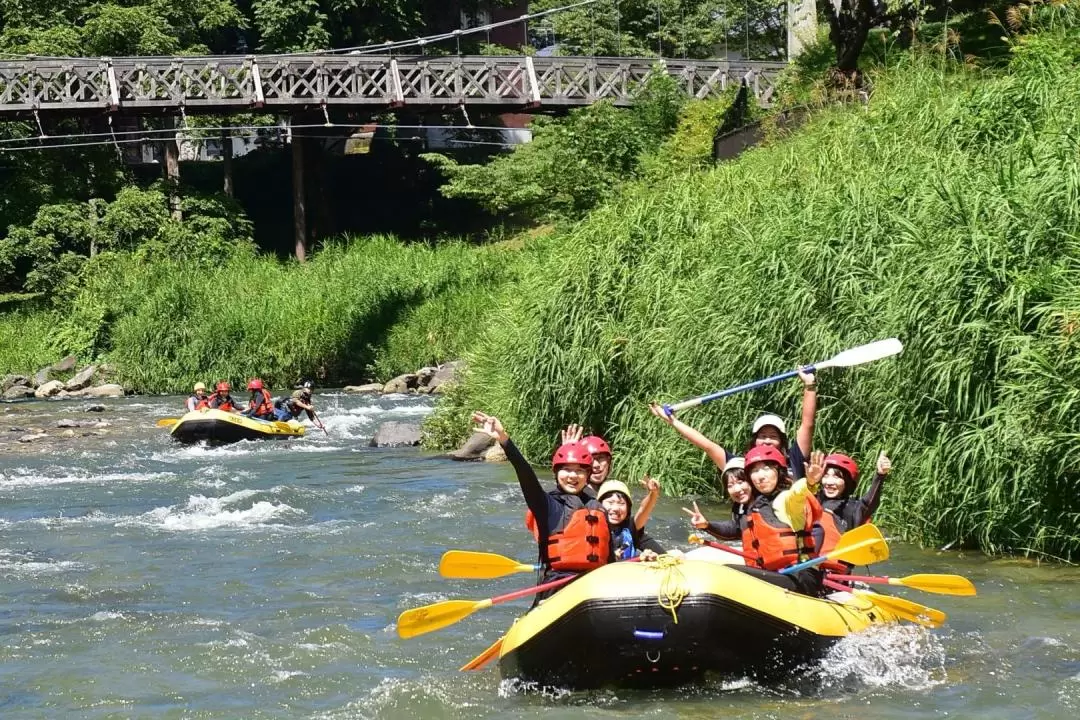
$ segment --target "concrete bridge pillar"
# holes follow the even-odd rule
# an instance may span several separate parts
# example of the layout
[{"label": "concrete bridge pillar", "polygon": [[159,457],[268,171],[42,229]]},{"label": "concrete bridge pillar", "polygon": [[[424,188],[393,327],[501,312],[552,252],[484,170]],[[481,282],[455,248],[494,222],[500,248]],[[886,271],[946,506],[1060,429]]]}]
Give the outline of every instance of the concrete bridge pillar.
[{"label": "concrete bridge pillar", "polygon": [[816,38],[817,29],[816,16],[816,0],[787,0],[787,54],[789,62],[801,54],[805,46],[810,45]]}]

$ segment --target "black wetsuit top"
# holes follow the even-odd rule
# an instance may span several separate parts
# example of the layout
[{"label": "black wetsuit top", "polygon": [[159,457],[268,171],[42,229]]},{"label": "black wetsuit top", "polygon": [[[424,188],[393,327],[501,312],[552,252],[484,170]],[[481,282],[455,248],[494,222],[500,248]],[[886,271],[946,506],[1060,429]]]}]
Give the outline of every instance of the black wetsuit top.
[{"label": "black wetsuit top", "polygon": [[[603,510],[601,504],[592,496],[581,493],[575,494],[567,493],[557,488],[549,492],[544,490],[537,477],[533,468],[509,438],[503,446],[508,460],[514,468],[521,490],[527,505],[535,517],[538,535],[538,544],[541,562],[547,566],[546,550],[550,535],[562,524],[564,519],[577,510],[584,508]],[[546,566],[540,579],[540,584],[578,573],[555,571]],[[537,602],[545,598],[560,588],[538,594]]]},{"label": "black wetsuit top", "polygon": [[[874,477],[867,493],[861,498],[852,497],[848,495],[840,498],[828,499],[824,497],[823,490],[818,491],[817,496],[823,509],[833,514],[837,521],[837,526],[841,533],[848,531],[870,521],[874,512],[878,508],[885,475],[877,472]],[[816,548],[820,547],[824,539],[824,531],[819,527],[815,527],[812,533]]]}]

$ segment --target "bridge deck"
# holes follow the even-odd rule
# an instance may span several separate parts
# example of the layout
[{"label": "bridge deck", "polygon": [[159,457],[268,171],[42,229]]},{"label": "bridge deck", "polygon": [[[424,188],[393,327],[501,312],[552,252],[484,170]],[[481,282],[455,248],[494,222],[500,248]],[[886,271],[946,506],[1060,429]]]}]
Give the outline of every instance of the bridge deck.
[{"label": "bridge deck", "polygon": [[668,60],[623,58],[450,56],[446,57],[419,57],[298,55],[294,56],[212,56],[165,58],[83,58],[0,61],[0,117],[23,117],[36,113],[120,112],[135,115],[172,110],[190,112],[233,112],[260,108],[271,113],[321,106],[349,106],[376,111],[397,108],[433,109],[461,105],[507,110],[520,108],[564,109],[608,99],[622,106],[633,104],[637,91],[657,71],[673,76],[687,95],[698,98],[714,97],[746,77],[760,103],[770,104],[775,77],[784,63]]}]

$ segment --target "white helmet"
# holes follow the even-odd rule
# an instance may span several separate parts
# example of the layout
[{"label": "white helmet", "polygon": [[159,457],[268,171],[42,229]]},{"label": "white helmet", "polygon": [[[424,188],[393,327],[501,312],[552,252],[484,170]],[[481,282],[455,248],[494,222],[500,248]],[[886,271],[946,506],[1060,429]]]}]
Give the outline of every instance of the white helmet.
[{"label": "white helmet", "polygon": [[770,426],[774,426],[782,435],[787,436],[786,426],[782,418],[776,415],[770,414],[764,414],[757,418],[753,424],[752,429],[752,435],[756,435],[763,427]]},{"label": "white helmet", "polygon": [[738,456],[728,458],[723,469],[723,473],[736,469],[744,469],[745,467],[744,457]]}]

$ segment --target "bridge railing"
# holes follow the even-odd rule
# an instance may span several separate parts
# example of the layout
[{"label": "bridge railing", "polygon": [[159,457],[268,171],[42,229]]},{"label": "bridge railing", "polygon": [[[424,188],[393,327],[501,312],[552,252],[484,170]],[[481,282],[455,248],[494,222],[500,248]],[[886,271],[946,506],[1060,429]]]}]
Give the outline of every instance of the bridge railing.
[{"label": "bridge railing", "polygon": [[169,109],[228,113],[251,108],[277,109],[335,105],[380,108],[472,105],[506,109],[525,107],[561,108],[585,105],[607,98],[619,105],[632,105],[639,89],[657,71],[672,75],[686,94],[700,99],[717,96],[746,77],[760,102],[770,104],[775,77],[784,63],[669,60],[642,58],[522,57],[459,56],[423,57],[295,55],[291,56],[213,56],[166,58],[83,58],[0,61],[0,116],[52,112],[107,111],[137,113]]}]

